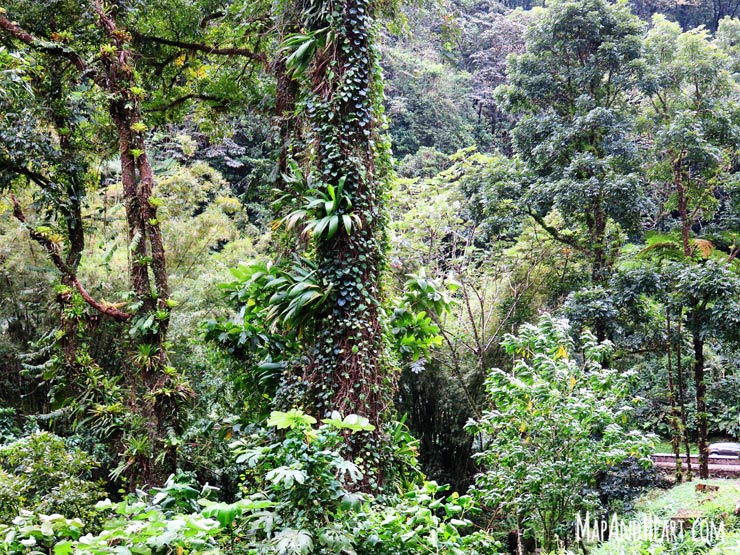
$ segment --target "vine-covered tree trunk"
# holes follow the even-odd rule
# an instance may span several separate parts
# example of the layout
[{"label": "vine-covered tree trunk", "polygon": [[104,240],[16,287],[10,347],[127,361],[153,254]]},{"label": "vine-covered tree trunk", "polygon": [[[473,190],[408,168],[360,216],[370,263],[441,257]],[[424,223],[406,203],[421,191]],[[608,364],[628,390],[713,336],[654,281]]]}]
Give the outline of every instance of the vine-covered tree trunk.
[{"label": "vine-covered tree trunk", "polygon": [[375,29],[374,14],[376,3],[368,0],[345,0],[337,3],[327,2],[323,8],[328,14],[322,25],[328,27],[327,47],[318,53],[310,77],[312,89],[308,107],[308,114],[315,151],[315,165],[325,183],[347,197],[346,215],[353,214],[352,225],[342,229],[331,238],[321,237],[317,244],[316,262],[324,279],[334,285],[332,293],[315,320],[315,340],[310,350],[307,374],[321,410],[363,414],[377,427],[392,395],[384,370],[384,341],[379,319],[380,298],[379,281],[384,258],[384,239],[381,190],[387,167],[387,156],[378,123],[382,86],[374,38]]}]

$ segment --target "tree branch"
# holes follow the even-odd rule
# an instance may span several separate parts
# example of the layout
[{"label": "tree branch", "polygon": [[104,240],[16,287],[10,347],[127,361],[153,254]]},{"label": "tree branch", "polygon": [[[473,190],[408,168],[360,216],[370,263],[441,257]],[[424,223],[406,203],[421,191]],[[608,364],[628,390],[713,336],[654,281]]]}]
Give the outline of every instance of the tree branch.
[{"label": "tree branch", "polygon": [[225,99],[213,95],[192,93],[177,98],[165,104],[145,108],[145,112],[160,112],[169,110],[189,100],[193,99],[214,102],[218,102],[221,106],[225,105]]},{"label": "tree branch", "polygon": [[50,55],[67,58],[81,73],[87,71],[88,66],[84,59],[72,49],[62,44],[52,41],[35,37],[21,28],[16,24],[7,19],[4,14],[0,14],[0,29],[6,32],[18,40],[28,45],[34,49]]},{"label": "tree branch", "polygon": [[[78,291],[84,300],[91,306],[98,311],[118,321],[126,321],[132,318],[132,315],[121,311],[109,304],[96,301],[86,290],[79,281],[74,270],[67,265],[62,258],[59,245],[51,240],[43,234],[34,229],[29,226],[26,226],[32,239],[39,243],[44,249],[58,270],[68,278]],[[21,222],[26,225],[26,217],[15,195],[11,194],[11,198],[13,203],[13,216]]]},{"label": "tree branch", "polygon": [[530,216],[534,219],[536,223],[546,231],[554,240],[572,247],[582,253],[591,256],[592,252],[581,244],[577,239],[564,235],[557,229],[547,224],[542,216],[529,207],[524,208]]},{"label": "tree branch", "polygon": [[201,52],[207,54],[226,56],[241,56],[266,65],[267,63],[267,58],[265,54],[245,48],[232,47],[226,48],[220,48],[213,46],[200,43],[196,43],[173,40],[157,37],[136,32],[132,32],[133,36],[140,41],[175,47],[180,49]]},{"label": "tree branch", "polygon": [[0,157],[0,170],[6,170],[26,177],[41,187],[48,187],[52,183],[50,179],[44,175],[41,174],[22,166],[15,164],[6,158]]}]

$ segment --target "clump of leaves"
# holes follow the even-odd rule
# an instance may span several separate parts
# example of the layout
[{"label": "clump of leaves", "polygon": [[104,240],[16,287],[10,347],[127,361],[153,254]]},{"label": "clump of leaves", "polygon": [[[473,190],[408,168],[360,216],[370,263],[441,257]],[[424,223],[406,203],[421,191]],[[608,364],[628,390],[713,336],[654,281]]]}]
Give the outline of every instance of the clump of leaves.
[{"label": "clump of leaves", "polygon": [[460,286],[454,281],[443,284],[438,280],[427,277],[423,269],[417,274],[409,274],[404,286],[404,292],[394,308],[390,320],[390,333],[394,349],[402,358],[416,362],[426,355],[431,348],[441,345],[443,338],[437,323],[442,315],[449,312],[452,302],[450,295]]},{"label": "clump of leaves", "polygon": [[79,449],[67,447],[63,439],[48,432],[37,432],[0,447],[0,520],[9,521],[25,511],[45,513],[60,513],[68,517],[81,517],[89,523],[97,523],[96,514],[91,507],[106,495],[101,486],[91,480],[91,471],[97,466],[90,457]]},{"label": "clump of leaves", "polygon": [[476,477],[475,494],[484,504],[515,517],[514,525],[540,538],[546,551],[553,548],[556,536],[567,537],[569,525],[578,511],[594,511],[600,507],[595,487],[600,473],[632,456],[646,466],[651,464],[647,457],[652,447],[650,438],[625,427],[638,399],[629,399],[628,374],[602,367],[601,363],[611,352],[611,344],[598,342],[590,332],[583,333],[578,349],[570,336],[568,322],[544,314],[539,325],[523,325],[518,336],[507,335],[503,343],[506,350],[516,361],[512,373],[493,368],[488,377],[486,387],[492,407],[480,419],[469,423],[468,428],[482,439],[481,452],[476,456],[486,470]]}]

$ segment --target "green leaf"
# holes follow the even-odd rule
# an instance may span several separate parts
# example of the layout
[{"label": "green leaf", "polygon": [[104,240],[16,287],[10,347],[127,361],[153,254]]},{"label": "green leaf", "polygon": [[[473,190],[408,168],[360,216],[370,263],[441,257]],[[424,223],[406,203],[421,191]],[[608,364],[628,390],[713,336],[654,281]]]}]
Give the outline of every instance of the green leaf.
[{"label": "green leaf", "polygon": [[327,235],[327,239],[331,239],[336,233],[338,229],[339,219],[337,215],[331,215]]},{"label": "green leaf", "polygon": [[54,544],[54,555],[67,555],[73,551],[73,547],[74,545],[72,541],[62,541]]},{"label": "green leaf", "polygon": [[370,424],[367,418],[355,414],[351,414],[342,419],[341,414],[334,410],[330,418],[322,419],[322,422],[337,429],[347,429],[353,432],[364,431],[371,431],[375,429],[374,425]]},{"label": "green leaf", "polygon": [[309,427],[317,422],[317,420],[311,416],[304,413],[298,409],[292,409],[286,412],[273,411],[270,416],[267,422],[268,426],[276,427],[278,429],[284,429],[288,428],[292,429]]}]

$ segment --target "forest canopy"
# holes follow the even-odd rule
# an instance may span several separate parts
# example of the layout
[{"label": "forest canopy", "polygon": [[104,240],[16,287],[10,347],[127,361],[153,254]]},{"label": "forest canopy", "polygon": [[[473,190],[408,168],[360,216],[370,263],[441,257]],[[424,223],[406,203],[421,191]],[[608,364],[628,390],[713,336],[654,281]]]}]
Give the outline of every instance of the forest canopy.
[{"label": "forest canopy", "polygon": [[[574,524],[581,514],[630,517],[644,491],[711,475],[710,443],[737,441],[740,434],[740,51],[740,1],[599,0],[398,2],[394,0],[6,0],[0,14],[0,552],[16,555],[215,553],[273,554],[558,553],[600,549],[580,541]],[[644,547],[652,552],[689,553],[663,537]],[[670,450],[676,465],[662,472],[649,455]]]}]

